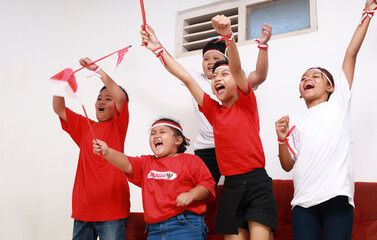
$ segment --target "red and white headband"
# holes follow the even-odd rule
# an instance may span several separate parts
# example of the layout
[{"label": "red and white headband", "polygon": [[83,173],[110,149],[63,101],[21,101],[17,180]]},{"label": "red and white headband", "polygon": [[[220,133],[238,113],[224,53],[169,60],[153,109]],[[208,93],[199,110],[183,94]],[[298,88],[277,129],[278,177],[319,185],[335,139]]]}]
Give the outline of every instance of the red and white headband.
[{"label": "red and white headband", "polygon": [[318,68],[311,68],[306,71],[313,70],[314,70],[321,73],[325,76],[327,80],[330,85],[330,86],[334,86],[334,83],[333,82],[326,73],[322,70]]},{"label": "red and white headband", "polygon": [[174,128],[178,130],[183,134],[183,130],[182,127],[176,124],[170,122],[164,121],[157,121],[159,122],[155,122],[152,126],[150,130],[151,130],[155,127],[165,125],[163,126],[168,126]]},{"label": "red and white headband", "polygon": [[224,56],[227,60],[228,58],[225,54],[220,51],[216,49],[208,49],[203,55],[203,59],[204,57],[207,53],[213,52],[217,52]]},{"label": "red and white headband", "polygon": [[229,70],[229,65],[225,64],[221,64],[223,65],[219,65],[218,68],[217,66],[215,70],[221,68],[228,68]]}]

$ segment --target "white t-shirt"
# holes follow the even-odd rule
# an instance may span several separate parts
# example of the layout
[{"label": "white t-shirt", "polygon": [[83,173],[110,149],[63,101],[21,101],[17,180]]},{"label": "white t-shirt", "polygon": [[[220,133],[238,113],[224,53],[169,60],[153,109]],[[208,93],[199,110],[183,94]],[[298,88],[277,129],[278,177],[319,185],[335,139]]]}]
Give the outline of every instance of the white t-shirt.
[{"label": "white t-shirt", "polygon": [[[195,116],[197,120],[198,128],[198,134],[195,141],[194,146],[194,150],[202,149],[215,148],[214,138],[213,133],[213,129],[211,125],[203,114],[199,111],[198,104],[191,94],[192,98],[194,107]],[[211,81],[202,73],[189,69],[188,71],[190,74],[203,90],[206,93],[213,99],[220,103],[220,102],[213,93],[211,87]]]},{"label": "white t-shirt", "polygon": [[291,203],[293,207],[297,205],[307,208],[319,204],[332,198],[341,195],[348,196],[350,205],[354,206],[353,195],[354,197],[354,185],[351,161],[350,146],[350,115],[351,91],[344,72],[342,71],[338,80],[335,78],[335,90],[328,101],[308,109],[304,112],[290,118],[290,128],[296,126],[289,137],[289,144],[297,155],[293,157],[295,162],[293,170],[294,192],[294,196]]}]

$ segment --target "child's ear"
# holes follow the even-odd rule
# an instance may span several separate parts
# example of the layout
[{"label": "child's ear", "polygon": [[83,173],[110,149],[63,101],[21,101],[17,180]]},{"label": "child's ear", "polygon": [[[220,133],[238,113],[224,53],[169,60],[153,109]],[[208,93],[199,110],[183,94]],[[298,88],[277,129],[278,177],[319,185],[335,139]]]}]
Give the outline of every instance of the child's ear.
[{"label": "child's ear", "polygon": [[334,86],[328,86],[327,89],[328,94],[329,93],[333,93],[335,89]]},{"label": "child's ear", "polygon": [[183,140],[182,136],[178,136],[177,135],[175,144],[178,146],[180,146],[182,144]]}]

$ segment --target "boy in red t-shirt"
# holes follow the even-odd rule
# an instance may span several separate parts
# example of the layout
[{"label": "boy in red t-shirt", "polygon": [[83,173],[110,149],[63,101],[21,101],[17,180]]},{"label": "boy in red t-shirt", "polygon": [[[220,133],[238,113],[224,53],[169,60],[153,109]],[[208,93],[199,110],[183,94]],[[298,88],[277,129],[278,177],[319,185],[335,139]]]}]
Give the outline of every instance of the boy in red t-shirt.
[{"label": "boy in red t-shirt", "polygon": [[225,181],[220,199],[216,223],[216,232],[225,235],[225,239],[248,239],[247,229],[250,229],[250,239],[270,239],[271,231],[275,231],[277,219],[277,206],[272,189],[272,180],[267,174],[264,168],[265,160],[262,144],[259,135],[259,119],[255,95],[247,79],[242,70],[237,48],[232,39],[233,35],[229,18],[221,15],[213,17],[212,22],[215,30],[226,39],[228,47],[229,66],[227,61],[219,61],[214,65],[211,86],[216,97],[221,101],[222,105],[211,99],[185,69],[168,54],[158,48],[158,42],[154,35],[148,33],[149,29],[141,31],[143,44],[164,60],[167,70],[173,74],[185,84],[197,102],[201,110],[213,127],[217,160],[221,174],[225,176]]},{"label": "boy in red t-shirt", "polygon": [[[72,217],[74,220],[73,239],[97,239],[98,235],[100,239],[125,240],[125,234],[126,219],[130,212],[129,189],[127,179],[121,171],[110,164],[101,157],[93,153],[92,148],[92,136],[86,118],[73,112],[65,106],[65,101],[63,97],[53,96],[53,109],[60,119],[62,127],[71,137],[80,148],[79,159],[76,174],[72,197]],[[129,117],[128,108],[128,97],[126,92],[119,86],[101,69],[96,64],[87,67],[87,69],[94,71],[101,76],[101,80],[105,85],[100,91],[95,104],[96,111],[96,115],[98,122],[90,121],[96,137],[106,140],[111,147],[119,151],[123,152],[125,139],[128,126]],[[79,61],[83,67],[93,62],[88,58],[83,58]]]},{"label": "boy in red t-shirt", "polygon": [[153,123],[150,132],[149,143],[154,155],[143,155],[140,157],[130,157],[120,152],[108,147],[106,143],[99,140],[93,143],[93,151],[98,154],[102,153],[105,158],[112,164],[126,173],[130,181],[136,185],[142,188],[144,215],[145,220],[148,224],[148,239],[164,239],[169,240],[182,239],[205,240],[207,233],[203,214],[206,209],[206,204],[203,200],[213,200],[215,197],[215,183],[208,169],[198,156],[190,154],[185,154],[186,147],[189,143],[183,134],[183,130],[179,123],[171,119],[166,118],[162,118]]}]

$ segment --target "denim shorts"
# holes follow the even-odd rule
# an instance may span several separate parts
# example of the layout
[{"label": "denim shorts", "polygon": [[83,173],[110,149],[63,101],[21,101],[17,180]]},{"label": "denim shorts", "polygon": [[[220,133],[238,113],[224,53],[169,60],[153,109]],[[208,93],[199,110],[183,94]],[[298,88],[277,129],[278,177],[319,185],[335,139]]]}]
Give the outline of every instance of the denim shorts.
[{"label": "denim shorts", "polygon": [[90,240],[97,240],[97,236],[102,240],[124,240],[126,235],[126,226],[127,218],[116,220],[111,221],[93,222],[87,222],[74,219],[73,240],[83,240],[81,239]]},{"label": "denim shorts", "polygon": [[166,220],[156,223],[152,224],[148,224],[147,228],[149,232],[147,240],[205,240],[207,235],[207,229],[205,225],[204,218],[203,214],[200,215],[186,211]]}]

